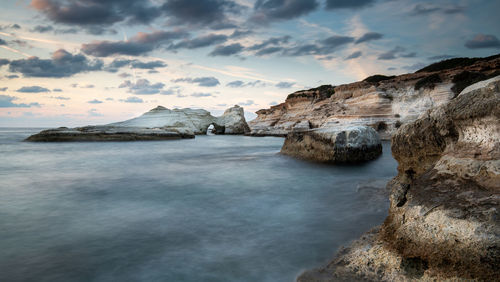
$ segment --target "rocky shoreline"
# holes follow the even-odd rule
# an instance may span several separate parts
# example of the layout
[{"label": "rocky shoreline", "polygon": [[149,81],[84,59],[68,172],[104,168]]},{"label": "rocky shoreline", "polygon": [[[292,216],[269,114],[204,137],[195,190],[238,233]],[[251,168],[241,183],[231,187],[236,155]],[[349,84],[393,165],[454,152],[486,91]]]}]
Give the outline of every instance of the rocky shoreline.
[{"label": "rocky shoreline", "polygon": [[431,110],[415,121],[402,126],[392,138],[392,153],[399,164],[397,176],[387,184],[391,190],[389,214],[382,226],[373,229],[346,248],[341,249],[335,258],[326,266],[305,272],[298,277],[296,281],[409,281],[416,280],[431,281],[452,280],[496,281],[500,275],[500,225],[498,221],[498,209],[500,200],[500,76],[481,82],[466,89],[449,103]]}]

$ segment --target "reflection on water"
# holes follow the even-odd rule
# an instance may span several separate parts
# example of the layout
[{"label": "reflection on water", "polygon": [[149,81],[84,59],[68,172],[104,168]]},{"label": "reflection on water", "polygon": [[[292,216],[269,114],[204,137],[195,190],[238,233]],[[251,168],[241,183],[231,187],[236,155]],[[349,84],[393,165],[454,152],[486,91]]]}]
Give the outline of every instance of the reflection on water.
[{"label": "reflection on water", "polygon": [[383,156],[377,160],[360,166],[329,166],[299,161],[278,154],[283,138],[256,138],[240,136],[198,136],[194,139],[154,142],[66,143],[28,143],[19,141],[38,130],[20,129],[0,129],[0,281],[292,281],[301,270],[321,265],[333,256],[337,248],[383,221],[388,205],[387,198],[377,189],[396,173],[396,164],[386,143]]}]

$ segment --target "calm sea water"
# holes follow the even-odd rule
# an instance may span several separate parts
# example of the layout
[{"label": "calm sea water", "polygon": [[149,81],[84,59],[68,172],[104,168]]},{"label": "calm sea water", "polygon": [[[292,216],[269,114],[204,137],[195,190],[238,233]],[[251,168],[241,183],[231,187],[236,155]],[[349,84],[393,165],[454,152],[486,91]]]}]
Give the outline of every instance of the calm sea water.
[{"label": "calm sea water", "polygon": [[262,138],[235,136],[199,136],[191,140],[151,142],[69,143],[29,143],[20,141],[40,129],[5,129],[0,129],[0,281],[292,281],[304,269],[320,266],[332,258],[337,249],[384,220],[388,206],[387,197],[377,188],[396,174],[396,163],[391,157],[389,144],[385,144],[383,157],[363,165],[338,166],[322,165],[300,161],[278,154],[284,139],[270,137]]}]

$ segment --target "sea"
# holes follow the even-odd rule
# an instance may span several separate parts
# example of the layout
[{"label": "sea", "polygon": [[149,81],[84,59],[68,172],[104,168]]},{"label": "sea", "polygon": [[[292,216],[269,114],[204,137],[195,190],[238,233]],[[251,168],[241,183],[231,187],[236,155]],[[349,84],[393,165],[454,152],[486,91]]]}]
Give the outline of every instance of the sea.
[{"label": "sea", "polygon": [[387,214],[389,204],[385,184],[396,175],[397,162],[391,156],[389,143],[383,143],[383,156],[373,161],[355,165],[327,165],[299,160],[279,154],[284,139],[276,137],[217,136],[198,136],[194,139],[165,141],[119,142],[37,143],[23,142],[26,137],[41,130],[37,128],[0,128],[0,281],[224,281],[293,281],[304,270],[325,265],[341,246],[345,246],[368,230],[382,223]]}]

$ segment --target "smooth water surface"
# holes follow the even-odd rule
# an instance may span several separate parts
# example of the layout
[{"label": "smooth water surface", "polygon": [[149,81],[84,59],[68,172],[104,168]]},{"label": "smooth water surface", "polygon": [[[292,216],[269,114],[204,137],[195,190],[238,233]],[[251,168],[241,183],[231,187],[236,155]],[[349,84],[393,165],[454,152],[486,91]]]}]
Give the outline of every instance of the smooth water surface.
[{"label": "smooth water surface", "polygon": [[0,131],[0,281],[293,281],[302,270],[322,265],[332,258],[337,249],[383,221],[387,213],[388,199],[378,188],[396,174],[396,163],[391,157],[389,144],[385,144],[383,157],[363,165],[331,166],[300,161],[278,154],[284,139],[271,137],[260,138],[239,136],[201,136],[188,140],[148,142],[43,143],[20,142],[40,129],[4,129]]}]

